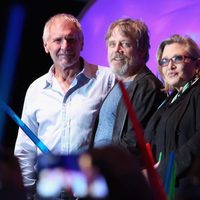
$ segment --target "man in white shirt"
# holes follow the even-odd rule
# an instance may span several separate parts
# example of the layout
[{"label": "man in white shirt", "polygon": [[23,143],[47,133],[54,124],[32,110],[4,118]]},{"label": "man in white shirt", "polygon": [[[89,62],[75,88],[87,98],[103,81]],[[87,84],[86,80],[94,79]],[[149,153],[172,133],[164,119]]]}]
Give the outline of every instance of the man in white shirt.
[{"label": "man in white shirt", "polygon": [[[96,65],[88,64],[79,54],[83,48],[83,34],[80,24],[76,18],[68,14],[62,13],[54,16],[49,19],[45,25],[43,35],[43,41],[45,52],[50,54],[53,64],[48,73],[34,81],[29,87],[27,91],[24,103],[22,115],[22,120],[33,132],[48,148],[54,154],[67,154],[84,151],[88,148],[89,140],[93,130],[97,114],[102,103],[105,97],[115,83],[115,78],[108,68],[100,67]],[[15,147],[15,155],[19,160],[25,187],[31,188],[35,186],[36,180],[36,170],[37,156],[42,153],[37,147],[26,135],[20,128]]]}]

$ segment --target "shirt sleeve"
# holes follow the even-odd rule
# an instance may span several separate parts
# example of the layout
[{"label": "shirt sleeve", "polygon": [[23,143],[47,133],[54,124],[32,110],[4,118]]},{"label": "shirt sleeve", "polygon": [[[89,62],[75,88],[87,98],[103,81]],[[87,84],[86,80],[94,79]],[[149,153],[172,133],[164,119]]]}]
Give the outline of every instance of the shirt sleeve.
[{"label": "shirt sleeve", "polygon": [[[18,159],[19,164],[21,169],[22,177],[23,177],[24,185],[27,187],[33,186],[35,184],[36,176],[36,161],[37,149],[35,145],[31,140],[23,131],[21,128],[19,128],[16,142],[14,152],[15,155]],[[27,110],[27,109],[30,105],[29,90],[26,95],[23,107],[22,116],[21,118],[24,123],[31,129],[33,133],[37,134],[37,125],[35,121],[34,123],[34,116],[32,116],[28,115]]]}]

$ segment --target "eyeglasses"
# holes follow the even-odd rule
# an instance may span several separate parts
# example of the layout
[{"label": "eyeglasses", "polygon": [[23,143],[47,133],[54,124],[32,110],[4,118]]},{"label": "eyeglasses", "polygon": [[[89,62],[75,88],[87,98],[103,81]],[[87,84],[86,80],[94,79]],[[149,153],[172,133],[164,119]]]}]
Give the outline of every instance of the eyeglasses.
[{"label": "eyeglasses", "polygon": [[180,55],[177,55],[173,56],[173,57],[169,59],[170,58],[163,58],[159,60],[159,64],[161,67],[165,67],[169,65],[170,60],[175,64],[180,64],[186,62],[190,62],[188,61],[194,60],[192,61],[196,60],[196,58],[189,56]]}]

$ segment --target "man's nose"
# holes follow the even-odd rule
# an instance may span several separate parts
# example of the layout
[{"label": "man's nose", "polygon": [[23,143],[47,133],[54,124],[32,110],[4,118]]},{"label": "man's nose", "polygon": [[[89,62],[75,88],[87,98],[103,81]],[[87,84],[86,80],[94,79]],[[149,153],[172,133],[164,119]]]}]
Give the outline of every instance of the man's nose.
[{"label": "man's nose", "polygon": [[116,43],[115,51],[118,52],[122,52],[123,50],[123,49],[120,43],[118,43],[117,45]]},{"label": "man's nose", "polygon": [[68,43],[66,39],[63,39],[61,42],[61,47],[62,49],[66,49],[68,47]]}]

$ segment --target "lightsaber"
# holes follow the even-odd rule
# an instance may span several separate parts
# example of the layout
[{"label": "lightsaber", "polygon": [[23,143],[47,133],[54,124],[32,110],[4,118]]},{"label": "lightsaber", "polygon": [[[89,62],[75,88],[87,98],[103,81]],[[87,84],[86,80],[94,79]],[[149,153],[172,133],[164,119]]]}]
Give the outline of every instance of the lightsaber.
[{"label": "lightsaber", "polygon": [[[20,52],[20,44],[24,23],[25,19],[26,11],[23,5],[19,4],[11,4],[8,18],[7,31],[6,29],[5,40],[2,55],[2,59],[0,63],[0,92],[3,100],[4,99],[6,103],[9,100],[11,87],[12,86],[13,78],[16,67],[17,60]],[[3,134],[4,133],[5,115],[3,112],[0,112],[0,143],[2,142]]]},{"label": "lightsaber", "polygon": [[136,114],[132,105],[128,94],[122,81],[120,79],[119,81],[119,85],[122,93],[122,97],[124,101],[126,107],[128,111],[129,117],[131,121],[133,129],[135,130],[135,136],[142,155],[144,160],[145,165],[148,173],[149,183],[151,184],[152,188],[154,191],[155,198],[158,200],[167,200],[167,197],[164,191],[164,189],[161,183],[161,182],[160,178],[155,169],[152,163],[152,161],[148,153],[147,147],[146,146],[146,142],[144,138],[142,128],[136,116]]},{"label": "lightsaber", "polygon": [[1,107],[13,120],[24,132],[32,141],[41,151],[42,152],[45,154],[50,154],[51,152],[43,142],[34,134],[31,130],[17,115],[6,103],[1,100],[0,99],[0,103]]}]

